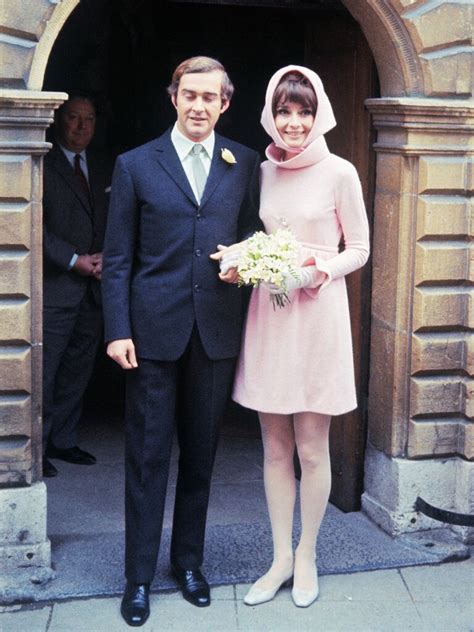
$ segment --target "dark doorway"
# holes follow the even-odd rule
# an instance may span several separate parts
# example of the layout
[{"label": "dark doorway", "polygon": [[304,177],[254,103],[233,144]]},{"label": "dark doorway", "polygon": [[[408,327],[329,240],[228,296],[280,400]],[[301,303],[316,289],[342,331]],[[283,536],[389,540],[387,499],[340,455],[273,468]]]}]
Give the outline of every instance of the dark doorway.
[{"label": "dark doorway", "polygon": [[[322,0],[311,2],[211,2],[132,0],[82,0],[65,24],[52,50],[44,81],[44,90],[85,90],[97,96],[102,112],[95,142],[115,155],[158,136],[174,121],[175,115],[165,90],[175,66],[187,57],[199,54],[209,55],[222,61],[236,85],[236,91],[230,110],[221,118],[219,131],[262,152],[269,141],[259,122],[267,81],[274,71],[289,63],[308,65],[320,74],[334,107],[338,125],[327,137],[331,150],[353,162],[359,171],[369,212],[372,208],[373,165],[369,116],[364,108],[364,99],[377,95],[375,66],[367,43],[358,25],[339,0]],[[365,415],[368,383],[370,268],[366,268],[348,278],[360,407],[358,411],[334,420],[331,440],[333,471],[333,503],[347,511],[359,509],[362,490],[366,421]],[[88,391],[87,405],[120,405],[123,400],[123,377],[102,352],[98,357],[96,371]],[[232,404],[225,427],[230,432],[260,436],[256,416]]]}]

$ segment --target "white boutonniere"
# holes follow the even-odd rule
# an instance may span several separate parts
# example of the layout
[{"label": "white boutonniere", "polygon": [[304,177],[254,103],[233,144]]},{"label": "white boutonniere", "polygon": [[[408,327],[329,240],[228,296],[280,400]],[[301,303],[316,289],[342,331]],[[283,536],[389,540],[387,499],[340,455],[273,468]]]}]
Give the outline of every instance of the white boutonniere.
[{"label": "white boutonniere", "polygon": [[221,156],[223,160],[229,164],[236,164],[237,162],[236,158],[230,150],[226,148],[221,148]]}]

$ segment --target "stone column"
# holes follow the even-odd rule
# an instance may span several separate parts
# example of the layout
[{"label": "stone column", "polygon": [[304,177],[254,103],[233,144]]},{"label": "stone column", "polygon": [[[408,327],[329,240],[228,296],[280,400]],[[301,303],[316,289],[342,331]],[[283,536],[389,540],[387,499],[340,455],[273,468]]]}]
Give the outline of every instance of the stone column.
[{"label": "stone column", "polygon": [[[474,451],[474,346],[472,216],[474,107],[472,103],[446,99],[382,98],[367,101],[379,136],[376,143],[377,159],[373,268],[371,376],[369,395],[369,432],[365,471],[365,491],[362,501],[364,511],[391,534],[440,527],[438,523],[414,511],[417,496],[436,506],[462,513],[473,513]],[[473,535],[465,528],[457,528],[466,541]]]},{"label": "stone column", "polygon": [[41,394],[42,372],[42,157],[51,146],[45,142],[45,131],[52,122],[54,109],[68,96],[62,93],[47,93],[5,89],[0,91],[0,319],[1,325],[0,348],[0,569],[0,597],[28,595],[33,583],[41,583],[51,576],[50,544],[46,532],[46,488],[41,479]]}]

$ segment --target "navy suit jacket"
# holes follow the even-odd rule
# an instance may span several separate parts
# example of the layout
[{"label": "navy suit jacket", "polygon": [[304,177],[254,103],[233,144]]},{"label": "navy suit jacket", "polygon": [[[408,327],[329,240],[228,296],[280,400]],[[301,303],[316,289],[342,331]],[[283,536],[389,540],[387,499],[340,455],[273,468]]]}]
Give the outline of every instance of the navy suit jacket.
[{"label": "navy suit jacket", "polygon": [[[236,357],[239,351],[242,321],[242,289],[218,280],[219,265],[208,257],[220,244],[229,245],[262,228],[258,215],[260,158],[256,152],[217,134],[210,171],[200,205],[196,200],[168,131],[159,138],[120,156],[117,160],[113,178],[110,210],[105,242],[102,286],[106,341],[129,338],[134,341],[138,358],[173,362],[183,354],[196,322],[206,354],[214,360]],[[235,156],[237,164],[228,164],[221,156],[221,148],[228,148]]]},{"label": "navy suit jacket", "polygon": [[102,251],[105,232],[106,219],[112,170],[111,161],[102,155],[87,150],[87,159],[91,194],[90,199],[78,182],[73,169],[61,149],[56,146],[44,158],[43,199],[43,268],[44,306],[69,307],[78,305],[90,285],[96,298],[100,302],[100,283],[91,277],[84,277],[69,269],[69,264],[73,255],[89,254]]}]

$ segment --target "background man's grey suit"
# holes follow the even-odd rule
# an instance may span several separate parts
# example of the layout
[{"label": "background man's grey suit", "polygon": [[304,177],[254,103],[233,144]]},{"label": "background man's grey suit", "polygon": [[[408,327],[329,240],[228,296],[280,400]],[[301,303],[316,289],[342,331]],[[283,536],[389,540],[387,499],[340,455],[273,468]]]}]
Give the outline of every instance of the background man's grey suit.
[{"label": "background man's grey suit", "polygon": [[111,179],[111,163],[102,157],[87,150],[87,161],[89,174],[90,196],[82,188],[72,167],[61,149],[56,145],[44,159],[44,184],[43,207],[44,222],[43,243],[44,260],[43,365],[43,434],[45,445],[49,442],[59,449],[67,449],[77,445],[76,438],[83,394],[91,374],[102,327],[101,299],[100,282],[92,277],[82,276],[69,267],[73,255],[101,252],[104,238],[110,183]]}]

